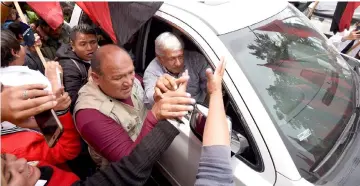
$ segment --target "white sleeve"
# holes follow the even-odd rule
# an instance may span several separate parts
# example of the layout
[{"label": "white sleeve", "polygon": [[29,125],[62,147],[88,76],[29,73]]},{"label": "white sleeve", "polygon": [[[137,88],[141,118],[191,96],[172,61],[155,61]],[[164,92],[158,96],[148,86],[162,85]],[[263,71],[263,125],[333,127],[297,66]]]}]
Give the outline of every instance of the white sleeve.
[{"label": "white sleeve", "polygon": [[31,84],[43,84],[48,86],[44,89],[50,91],[51,91],[52,87],[50,81],[47,79],[48,78],[38,71],[33,70],[29,69],[26,66],[26,69],[22,67],[21,71],[13,71],[1,74],[1,82],[3,85],[10,86],[19,86]]},{"label": "white sleeve", "polygon": [[341,51],[352,41],[348,40],[342,41],[342,38],[345,36],[349,35],[351,31],[349,30],[345,30],[342,32],[337,32],[336,34],[329,38],[329,42],[330,40],[332,44],[340,51]]}]

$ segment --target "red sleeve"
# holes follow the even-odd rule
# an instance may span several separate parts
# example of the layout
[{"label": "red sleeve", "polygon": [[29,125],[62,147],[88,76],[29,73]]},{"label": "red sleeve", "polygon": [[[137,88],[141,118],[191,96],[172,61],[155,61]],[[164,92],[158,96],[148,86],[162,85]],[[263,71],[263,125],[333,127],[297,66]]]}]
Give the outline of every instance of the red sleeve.
[{"label": "red sleeve", "polygon": [[132,150],[151,129],[153,129],[157,122],[156,118],[154,116],[151,111],[149,111],[145,120],[141,131],[138,137],[135,142],[133,142],[121,125],[111,118],[106,116],[97,110],[93,109],[85,109],[77,112],[76,117],[76,121],[77,127],[81,135],[87,142],[93,148],[109,161],[114,162],[119,160],[123,157],[129,155]]},{"label": "red sleeve", "polygon": [[73,159],[80,153],[81,147],[79,135],[75,127],[71,114],[69,113],[58,117],[64,127],[64,131],[62,135],[59,140],[53,148],[49,148],[44,138],[41,134],[34,132],[20,132],[12,134],[1,136],[2,143],[2,147],[0,151],[13,154],[19,157],[24,157],[29,161],[42,160],[54,165],[64,163],[65,161]]}]

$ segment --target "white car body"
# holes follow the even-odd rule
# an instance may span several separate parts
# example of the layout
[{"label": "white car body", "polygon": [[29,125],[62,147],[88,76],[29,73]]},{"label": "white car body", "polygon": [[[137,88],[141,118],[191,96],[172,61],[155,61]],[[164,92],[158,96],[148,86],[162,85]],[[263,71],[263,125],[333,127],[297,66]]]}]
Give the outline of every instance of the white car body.
[{"label": "white car body", "polygon": [[[214,2],[210,4],[197,2],[170,1],[164,3],[156,13],[154,17],[162,20],[173,27],[179,30],[193,41],[200,49],[213,66],[217,66],[220,57],[224,56],[227,62],[226,71],[224,78],[224,82],[235,103],[253,138],[260,155],[263,168],[261,171],[256,170],[240,159],[234,156],[231,157],[231,165],[233,169],[235,185],[260,186],[307,186],[314,185],[301,176],[280,135],[264,106],[243,71],[218,36],[224,34],[249,26],[269,18],[285,9],[289,4],[284,1],[245,1]],[[202,144],[192,131],[188,120],[184,119],[182,124],[175,121],[170,121],[179,129],[180,133],[169,148],[164,154],[159,162],[159,167],[162,168],[164,174],[173,185],[193,185],[195,182]],[[151,26],[144,25],[144,30],[145,40]],[[143,66],[145,70],[145,55],[143,52]],[[144,41],[143,48],[145,52],[146,45],[146,41]],[[79,22],[71,20],[72,25]],[[79,19],[79,14],[73,17]]]},{"label": "white car body", "polygon": [[[215,5],[211,5],[195,2],[189,2],[185,3],[179,2],[164,3],[156,15],[172,23],[190,34],[205,51],[214,62],[218,61],[218,56],[225,56],[227,61],[226,74],[223,80],[232,94],[254,137],[261,154],[265,169],[263,172],[257,172],[236,157],[231,158],[234,174],[235,184],[240,185],[257,186],[276,185],[288,186],[293,185],[311,185],[306,180],[302,179],[293,162],[275,127],[258,97],[242,71],[217,35],[227,33],[254,24],[270,17],[276,14],[285,8],[289,4],[286,2],[261,2],[262,6],[257,6],[259,2],[253,2],[249,1],[245,4],[240,1],[233,1]],[[195,137],[190,128],[189,123],[185,123],[178,126],[181,133],[165,153],[159,163],[179,185],[193,185],[197,171],[198,163],[200,157],[202,144],[197,137]],[[233,83],[230,79],[229,74],[231,74],[231,78],[238,80]],[[246,105],[243,100],[253,104]],[[257,7],[255,12],[251,7]]]}]

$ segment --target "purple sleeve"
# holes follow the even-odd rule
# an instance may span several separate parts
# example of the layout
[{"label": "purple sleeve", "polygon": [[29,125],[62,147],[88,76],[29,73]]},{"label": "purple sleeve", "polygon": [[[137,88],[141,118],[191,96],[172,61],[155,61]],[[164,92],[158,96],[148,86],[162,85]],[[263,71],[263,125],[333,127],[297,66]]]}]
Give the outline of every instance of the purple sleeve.
[{"label": "purple sleeve", "polygon": [[151,111],[149,111],[145,120],[141,131],[138,137],[134,143],[127,133],[122,127],[119,123],[94,109],[85,109],[77,112],[76,117],[76,124],[79,132],[86,142],[92,147],[99,153],[108,160],[112,162],[120,160],[123,157],[129,155],[132,150],[141,140],[145,135],[153,129],[157,122],[156,118],[154,116]]},{"label": "purple sleeve", "polygon": [[219,145],[212,146],[202,146],[202,153],[200,159],[198,171],[196,178],[195,186],[219,185],[230,186],[235,185],[233,181],[233,176],[232,169],[230,163],[230,155],[231,151],[229,146]]}]

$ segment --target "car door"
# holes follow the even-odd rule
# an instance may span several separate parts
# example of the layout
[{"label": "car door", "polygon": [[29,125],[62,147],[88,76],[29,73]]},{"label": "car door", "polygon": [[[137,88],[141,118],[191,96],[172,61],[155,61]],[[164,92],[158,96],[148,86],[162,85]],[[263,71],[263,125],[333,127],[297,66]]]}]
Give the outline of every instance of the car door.
[{"label": "car door", "polygon": [[[256,125],[234,84],[230,74],[225,73],[224,78],[224,99],[226,99],[227,114],[231,115],[233,123],[233,129],[244,133],[247,137],[254,154],[256,161],[249,161],[251,158],[240,155],[231,157],[231,164],[233,168],[235,185],[274,185],[275,181],[275,169],[268,150]],[[158,164],[173,184],[180,185],[193,185],[195,181],[195,177],[197,172],[198,164],[201,153],[201,135],[195,135],[195,131],[190,125],[189,120],[185,118],[182,123],[175,121],[170,121],[179,129],[180,133],[169,148],[164,154]],[[200,50],[207,59],[211,66],[217,66],[220,56],[221,51],[215,52],[210,45],[221,42],[212,30],[198,18],[174,7],[164,4],[155,15],[156,18],[161,19],[188,37]],[[227,68],[231,68],[234,64],[227,63]],[[231,58],[231,56],[224,56],[227,58]],[[147,38],[146,34],[142,38]],[[149,41],[144,40],[145,43]],[[146,44],[142,46],[146,47]]]}]

